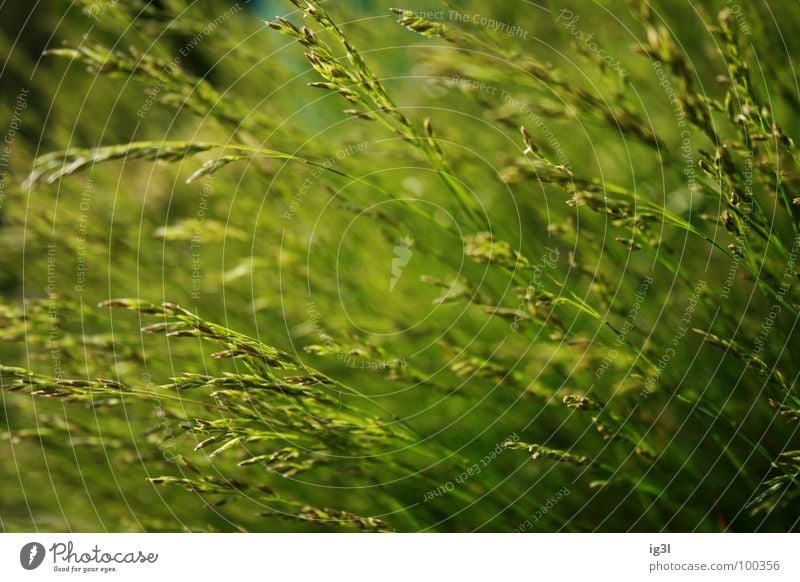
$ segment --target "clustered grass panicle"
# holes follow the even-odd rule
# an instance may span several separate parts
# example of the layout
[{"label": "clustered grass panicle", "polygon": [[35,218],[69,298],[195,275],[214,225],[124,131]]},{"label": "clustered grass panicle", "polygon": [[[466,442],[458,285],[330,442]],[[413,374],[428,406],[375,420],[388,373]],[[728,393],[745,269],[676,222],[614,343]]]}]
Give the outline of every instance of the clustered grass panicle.
[{"label": "clustered grass panicle", "polygon": [[509,442],[504,444],[505,448],[527,450],[533,459],[548,459],[560,463],[579,465],[586,465],[590,463],[590,459],[588,457],[563,450],[550,448],[539,444],[530,444],[522,442]]}]

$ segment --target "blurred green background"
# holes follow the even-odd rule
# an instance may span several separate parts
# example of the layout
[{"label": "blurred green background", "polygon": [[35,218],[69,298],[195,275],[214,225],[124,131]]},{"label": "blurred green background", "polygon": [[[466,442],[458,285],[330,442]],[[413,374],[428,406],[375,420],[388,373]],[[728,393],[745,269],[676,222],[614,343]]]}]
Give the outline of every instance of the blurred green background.
[{"label": "blurred green background", "polygon": [[[1,362],[68,378],[113,378],[137,385],[162,385],[182,370],[216,374],[231,368],[193,340],[143,336],[139,316],[97,308],[98,302],[118,296],[179,303],[206,318],[280,347],[364,391],[422,432],[475,463],[511,435],[588,455],[609,455],[624,474],[627,450],[611,451],[584,416],[563,413],[563,390],[587,390],[605,354],[603,330],[575,313],[561,314],[574,342],[549,337],[546,329],[510,334],[508,319],[493,318],[469,303],[436,303],[443,290],[424,281],[425,274],[447,282],[462,275],[498,304],[517,306],[510,279],[465,259],[460,238],[441,235],[396,201],[344,178],[280,160],[243,161],[187,185],[197,159],[168,164],[128,160],[103,165],[30,190],[22,185],[35,157],[56,150],[151,140],[187,140],[258,145],[322,160],[333,158],[336,170],[372,181],[399,198],[411,198],[445,224],[465,225],[457,207],[436,176],[405,143],[378,126],[345,114],[342,98],[307,86],[317,79],[296,43],[270,30],[262,21],[280,14],[302,23],[288,2],[98,2],[5,3],[0,10],[0,134],[16,122],[0,204]],[[513,73],[406,30],[389,10],[396,2],[350,0],[329,5],[333,15],[413,123],[429,118],[459,178],[481,203],[494,229],[534,262],[550,247],[561,251],[553,274],[580,297],[592,295],[611,316],[624,320],[644,275],[658,282],[643,306],[631,341],[652,347],[653,360],[664,351],[699,280],[709,284],[691,325],[711,330],[729,262],[678,229],[662,233],[665,253],[681,267],[677,274],[614,241],[619,233],[604,217],[576,211],[563,193],[540,183],[499,179],[522,146],[517,127],[524,124],[550,156],[563,155],[572,169],[637,189],[686,218],[718,214],[718,201],[690,193],[680,167],[664,163],[649,147],[598,121],[598,111],[551,115],[539,129],[519,107],[560,110],[564,105],[556,90],[522,84]],[[740,511],[770,467],[769,459],[742,445],[747,468],[726,461],[728,439],[742,432],[772,451],[796,440],[793,427],[774,426],[771,408],[750,408],[761,386],[755,381],[738,384],[742,366],[689,336],[662,380],[666,384],[688,383],[727,412],[706,424],[692,424],[696,410],[664,407],[669,396],[657,393],[638,409],[654,446],[673,449],[654,473],[670,499],[686,500],[684,506],[639,499],[623,486],[600,488],[580,468],[555,468],[506,451],[463,489],[472,502],[451,498],[418,506],[428,489],[411,479],[383,486],[410,517],[398,517],[398,529],[511,531],[565,485],[571,492],[536,530],[785,530],[794,519]],[[159,488],[145,479],[178,470],[164,451],[186,456],[221,477],[235,479],[241,467],[191,451],[197,440],[179,425],[198,411],[179,399],[147,402],[105,399],[87,407],[0,390],[0,524],[4,531],[133,531],[322,529],[258,516],[258,503],[245,497],[218,507],[178,488]],[[611,110],[622,101],[641,111],[668,151],[677,154],[681,138],[672,107],[648,60],[630,50],[644,34],[623,0],[599,2],[407,2],[400,7],[418,11],[455,10],[518,26],[525,39],[463,23],[464,29],[510,51],[534,56],[601,97]],[[797,52],[798,5],[757,2],[747,8],[747,23],[759,39],[759,72],[771,77],[771,104],[788,135],[798,135],[797,90],[786,59]],[[722,63],[706,27],[725,2],[656,3],[706,92],[720,99],[725,88],[714,82]],[[357,514],[375,515],[377,503],[359,489],[382,477],[328,466],[296,480],[252,472],[251,478]],[[183,84],[174,87],[112,67],[100,72],[42,50],[94,43],[137,57],[145,55],[167,62],[180,55]],[[752,295],[754,284],[743,277],[737,282],[720,320],[728,332],[754,336],[770,302]],[[577,24],[631,72],[624,81],[602,70],[557,18],[563,8],[581,16]],[[595,389],[632,407],[637,392],[625,354]],[[494,361],[500,372],[465,376],[453,365],[461,349]],[[786,312],[773,346],[776,359],[798,357],[793,324]],[[325,342],[324,332],[355,356],[356,365],[302,350]],[[514,98],[461,90],[451,82],[454,74],[498,86]],[[404,237],[413,240],[411,257],[391,291],[392,262]],[[460,468],[445,464],[425,468],[439,484],[458,476]],[[361,369],[362,363],[398,359],[408,364],[398,369]],[[693,148],[710,147],[694,133]]]}]

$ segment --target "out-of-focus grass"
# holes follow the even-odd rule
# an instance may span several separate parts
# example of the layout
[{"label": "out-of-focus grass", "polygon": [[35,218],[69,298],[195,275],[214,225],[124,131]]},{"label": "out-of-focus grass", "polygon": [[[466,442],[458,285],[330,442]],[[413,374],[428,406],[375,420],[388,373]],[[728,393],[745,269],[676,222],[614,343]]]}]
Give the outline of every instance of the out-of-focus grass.
[{"label": "out-of-focus grass", "polygon": [[[659,5],[651,23],[666,22],[694,82],[689,88],[669,43],[660,44],[645,15],[616,2],[539,7],[510,3],[459,2],[458,11],[519,27],[526,39],[447,17],[432,28],[412,15],[392,14],[389,3],[337,3],[328,9],[409,125],[369,102],[379,91],[365,82],[365,97],[350,105],[338,93],[307,86],[320,80],[292,35],[282,37],[259,19],[277,12],[319,31],[323,25],[274,2],[231,11],[230,4],[168,2],[140,13],[136,2],[99,12],[102,1],[43,16],[30,46],[61,50],[40,60],[4,30],[4,96],[28,87],[2,205],[2,363],[39,372],[46,398],[28,395],[35,390],[3,391],[1,517],[5,530],[318,530],[349,524],[361,529],[436,530],[791,530],[796,528],[796,461],[788,454],[796,444],[796,291],[790,259],[797,210],[783,208],[770,177],[780,155],[783,187],[791,193],[797,184],[794,148],[773,141],[798,134],[792,79],[767,4],[748,8],[734,26],[748,60],[757,41],[759,61],[749,61],[754,88],[783,128],[752,139],[760,119],[725,65],[733,56],[710,31],[723,4]],[[344,410],[313,396],[287,397],[292,423],[325,417],[335,425],[265,442],[245,440],[277,425],[270,415],[285,403],[244,380],[247,373],[276,384],[283,381],[248,352],[213,358],[203,328],[187,338],[138,331],[165,316],[96,307],[114,296],[173,302],[252,340],[253,350],[275,345],[300,362],[298,376],[333,378],[315,389],[340,399]],[[55,150],[166,141],[238,145],[240,158],[188,185],[184,181],[217,151],[166,161],[119,159],[29,189],[22,184],[36,157]],[[726,230],[723,211],[743,219],[730,191],[742,191],[746,148],[757,149],[755,193],[767,222],[750,226],[745,251],[727,249],[738,240]],[[733,105],[705,120],[722,142],[714,145],[702,121],[681,124],[670,95],[696,95]],[[132,393],[55,396],[58,377],[82,380],[109,378],[135,388]],[[393,429],[349,444],[362,447],[348,459],[343,421],[350,405],[359,423]],[[211,396],[212,388],[188,388],[184,372],[220,378],[237,373],[242,390]],[[747,361],[788,271],[789,286],[759,362]],[[599,64],[575,31],[586,34],[631,73],[623,79]],[[718,150],[733,156],[717,179],[701,172],[700,161],[712,166]],[[253,147],[289,153],[336,170],[253,153]],[[404,243],[411,253],[390,292],[393,264]],[[570,493],[541,519],[530,520],[564,486]],[[369,112],[397,131],[341,112],[349,107]],[[417,1],[402,7],[419,12],[451,10]],[[242,427],[245,438],[209,458]],[[750,142],[729,118],[743,113]],[[353,57],[340,61],[352,75],[363,71]],[[784,22],[798,22],[797,10],[782,6]],[[605,212],[620,197],[631,202],[618,213]],[[655,55],[635,55],[630,45],[649,46]],[[4,99],[4,113],[13,118],[16,99]],[[735,278],[726,299],[726,277],[735,262]],[[190,491],[162,486],[179,477]],[[347,50],[320,31],[340,57]],[[14,370],[4,369],[4,387],[15,382]],[[569,29],[562,8],[580,17]],[[455,185],[441,181],[444,168],[455,176]],[[281,457],[286,446],[297,448],[298,457]],[[180,71],[163,67],[180,55]],[[772,485],[775,495],[753,502]],[[276,455],[241,466],[248,457]],[[494,243],[475,235],[492,230]]]}]

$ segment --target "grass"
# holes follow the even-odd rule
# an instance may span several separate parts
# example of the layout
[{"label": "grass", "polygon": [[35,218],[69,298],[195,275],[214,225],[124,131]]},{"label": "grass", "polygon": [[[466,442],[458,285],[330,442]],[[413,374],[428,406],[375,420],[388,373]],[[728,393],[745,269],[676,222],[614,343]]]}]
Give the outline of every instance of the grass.
[{"label": "grass", "polygon": [[[430,6],[315,2],[257,3],[237,11],[218,1],[201,9],[176,0],[157,4],[124,3],[102,13],[89,1],[59,24],[52,15],[37,22],[67,45],[48,44],[41,67],[3,36],[12,65],[1,81],[18,98],[3,105],[17,126],[0,199],[3,243],[0,316],[3,473],[0,518],[5,531],[795,531],[798,524],[798,286],[800,158],[794,140],[800,103],[787,62],[797,41],[779,35],[800,17],[798,9],[781,5],[780,28],[769,16],[775,3],[741,6],[708,1],[680,7],[642,0],[594,5],[532,7],[461,2],[433,17]],[[285,14],[263,23],[259,9]]]}]

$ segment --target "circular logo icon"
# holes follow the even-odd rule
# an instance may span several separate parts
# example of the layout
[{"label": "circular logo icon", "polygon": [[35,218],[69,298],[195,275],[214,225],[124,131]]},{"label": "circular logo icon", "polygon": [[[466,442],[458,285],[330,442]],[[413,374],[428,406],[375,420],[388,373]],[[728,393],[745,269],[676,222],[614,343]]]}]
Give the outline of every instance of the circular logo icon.
[{"label": "circular logo icon", "polygon": [[43,545],[37,542],[30,542],[23,546],[20,552],[20,562],[23,568],[27,570],[33,570],[40,566],[45,557],[45,549]]}]

